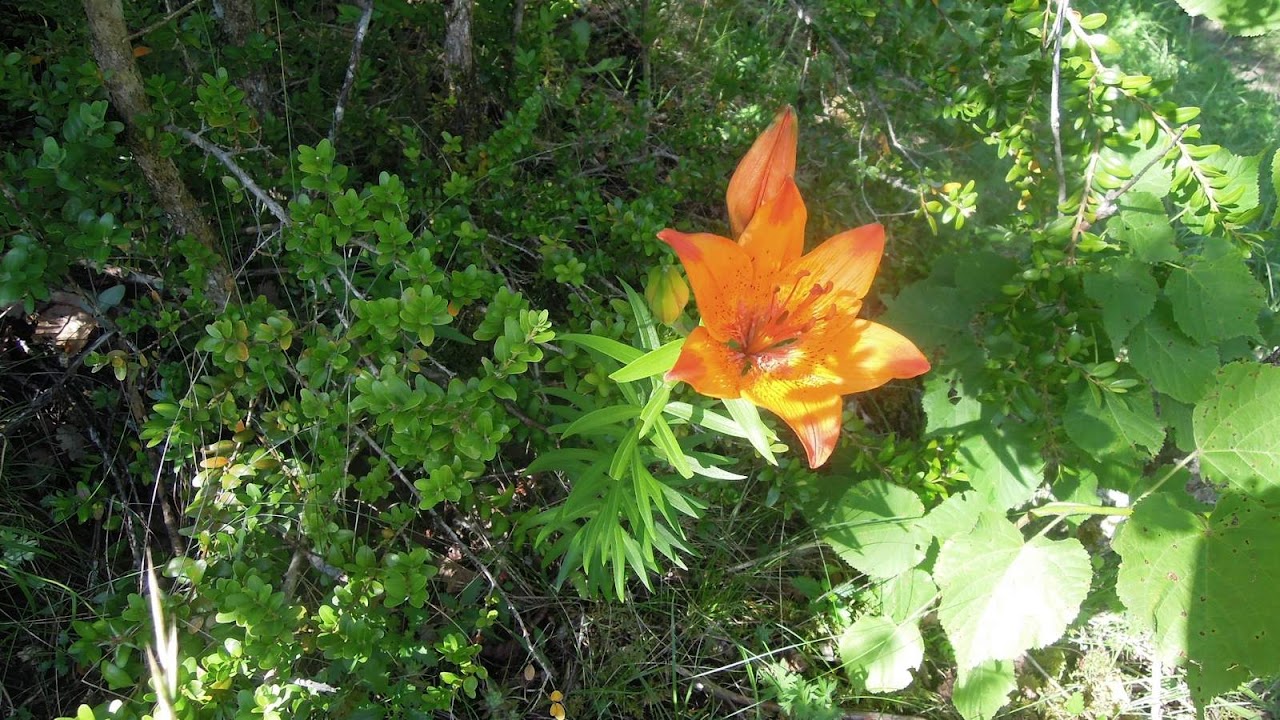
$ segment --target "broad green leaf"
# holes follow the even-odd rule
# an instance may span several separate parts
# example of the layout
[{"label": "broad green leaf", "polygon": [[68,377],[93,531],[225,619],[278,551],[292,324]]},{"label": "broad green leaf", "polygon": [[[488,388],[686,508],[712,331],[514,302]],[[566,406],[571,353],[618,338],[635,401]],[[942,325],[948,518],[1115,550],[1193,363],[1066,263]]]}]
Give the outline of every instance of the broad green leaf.
[{"label": "broad green leaf", "polygon": [[1056,641],[1075,618],[1091,584],[1091,568],[1088,554],[1076,539],[1054,540],[1039,536],[1025,542],[1017,529],[1000,514],[985,513],[971,532],[944,542],[935,565],[934,578],[942,592],[938,614],[962,669],[971,668],[989,660],[1013,660],[1027,650]]},{"label": "broad green leaf", "polygon": [[1247,493],[1257,495],[1280,488],[1280,424],[1277,420],[1277,411],[1280,407],[1280,368],[1256,363],[1233,363],[1220,370],[1207,396],[1196,408],[1193,415],[1194,432],[1203,470],[1215,480],[1228,482]]},{"label": "broad green leaf", "polygon": [[1130,192],[1122,196],[1119,213],[1107,221],[1106,231],[1109,235],[1132,250],[1134,257],[1146,263],[1172,262],[1179,258],[1180,254],[1175,244],[1175,232],[1161,199],[1151,194]]},{"label": "broad green leaf", "polygon": [[1200,259],[1190,265],[1173,269],[1165,285],[1165,291],[1170,301],[1175,321],[1185,334],[1203,344],[1213,344],[1237,336],[1256,336],[1258,332],[1257,318],[1264,305],[1264,290],[1246,267],[1244,259],[1234,251],[1211,259]]},{"label": "broad green leaf", "polygon": [[576,434],[587,434],[600,432],[610,427],[635,418],[640,415],[641,409],[631,405],[618,405],[598,409],[584,414],[568,425],[561,433],[561,438],[566,439]]},{"label": "broad green leaf", "polygon": [[764,425],[757,408],[746,399],[726,399],[722,401],[734,421],[743,429],[746,438],[763,458],[771,465],[777,464],[771,448],[771,433]]},{"label": "broad green leaf", "polygon": [[645,352],[611,339],[597,336],[573,333],[568,333],[559,336],[559,340],[572,342],[594,350],[625,364],[632,362],[643,356]]},{"label": "broad green leaf", "polygon": [[1134,329],[1129,337],[1129,359],[1134,368],[1152,383],[1153,388],[1183,402],[1194,403],[1200,400],[1212,380],[1213,374],[1218,365],[1216,350],[1191,342],[1173,325],[1164,312],[1158,310],[1155,315]]},{"label": "broad green leaf", "polygon": [[988,661],[970,669],[960,668],[952,695],[952,701],[958,711],[965,720],[991,720],[1006,703],[1008,696],[1018,686],[1012,661]]},{"label": "broad green leaf", "polygon": [[966,393],[964,385],[956,371],[931,373],[925,377],[922,403],[927,419],[926,434],[932,436],[943,434],[953,434],[956,429],[975,423],[981,418],[982,404],[975,396]]},{"label": "broad green leaf", "polygon": [[880,600],[881,610],[884,615],[899,623],[916,622],[937,598],[938,590],[929,573],[919,568],[913,568],[886,581],[875,590]]},{"label": "broad green leaf", "polygon": [[671,369],[679,355],[684,343],[684,339],[677,339],[643,355],[625,366],[609,375],[610,380],[621,383],[636,381],[664,373]]},{"label": "broad green leaf", "polygon": [[[1271,174],[1272,190],[1275,195],[1280,196],[1280,149],[1272,154],[1271,167]],[[1280,203],[1278,203],[1272,217],[1271,224],[1272,228],[1280,227]]]},{"label": "broad green leaf", "polygon": [[886,300],[887,310],[878,321],[894,328],[927,352],[942,347],[966,329],[971,314],[963,303],[961,294],[955,288],[943,286],[929,279],[906,286],[894,299]]},{"label": "broad green leaf", "polygon": [[[1133,193],[1145,193],[1157,198],[1164,198],[1170,193],[1172,185],[1172,173],[1170,164],[1155,160],[1168,152],[1166,141],[1162,139],[1150,146],[1134,150],[1134,144],[1128,147],[1132,153],[1129,160],[1130,166],[1136,168],[1149,168],[1134,183],[1128,192]],[[1150,129],[1154,131],[1156,127],[1154,121],[1147,117]],[[1154,165],[1149,164],[1155,159]]]},{"label": "broad green leaf", "polygon": [[883,616],[864,616],[856,621],[842,633],[837,644],[844,669],[854,681],[873,693],[892,692],[906,688],[912,681],[912,670],[918,668],[923,659],[923,640],[915,622],[899,623]]},{"label": "broad green leaf", "polygon": [[875,578],[893,577],[917,565],[922,561],[930,539],[928,533],[918,526],[918,520],[924,513],[923,505],[912,491],[878,478],[850,484],[849,478],[809,476],[808,480],[815,490],[815,499],[802,505],[805,516],[821,538],[833,548],[840,557],[860,572]]},{"label": "broad green leaf", "polygon": [[1018,507],[1030,500],[1043,482],[1045,462],[1029,429],[1015,422],[1007,422],[1001,427],[988,426],[981,435],[974,435],[962,440],[958,453],[959,466],[967,474],[969,484],[996,509],[1006,509]]},{"label": "broad green leaf", "polygon": [[96,302],[100,310],[107,310],[115,307],[123,300],[126,288],[123,284],[117,284],[100,293]]},{"label": "broad green leaf", "polygon": [[981,495],[976,490],[967,490],[950,497],[934,508],[918,524],[934,537],[944,541],[950,537],[969,533],[983,512],[990,509],[996,509],[992,500]]},{"label": "broad green leaf", "polygon": [[966,314],[970,316],[985,304],[1001,297],[1001,288],[1020,268],[1017,262],[1012,259],[991,251],[982,250],[968,253],[955,258],[954,283]]},{"label": "broad green leaf", "polygon": [[1131,259],[1124,258],[1113,261],[1108,267],[1084,275],[1084,286],[1086,294],[1097,303],[1102,312],[1103,324],[1113,347],[1118,348],[1122,345],[1132,329],[1148,315],[1155,305],[1158,291],[1158,286],[1148,265]]},{"label": "broad green leaf", "polygon": [[1163,446],[1165,435],[1164,424],[1157,418],[1152,394],[1143,387],[1123,394],[1097,390],[1081,383],[1075,387],[1063,422],[1067,434],[1078,447],[1094,456],[1105,455],[1120,450],[1136,451],[1148,457],[1152,456]]},{"label": "broad green leaf", "polygon": [[1116,590],[1131,614],[1151,631],[1160,654],[1169,663],[1184,657],[1193,698],[1202,709],[1212,698],[1256,676],[1271,676],[1280,665],[1280,616],[1274,602],[1280,582],[1280,509],[1237,494],[1224,494],[1208,518],[1161,492],[1139,502],[1114,543],[1122,559]]}]

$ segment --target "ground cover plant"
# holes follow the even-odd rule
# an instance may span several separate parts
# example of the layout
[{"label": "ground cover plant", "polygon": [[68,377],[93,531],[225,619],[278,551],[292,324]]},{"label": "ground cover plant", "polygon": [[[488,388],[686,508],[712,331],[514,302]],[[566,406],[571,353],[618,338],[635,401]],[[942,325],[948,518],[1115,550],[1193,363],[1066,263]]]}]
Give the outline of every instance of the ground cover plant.
[{"label": "ground cover plant", "polygon": [[1280,578],[1280,376],[1273,276],[1280,157],[1272,9],[1223,3],[928,0],[820,3],[791,0],[207,2],[18,1],[3,12],[0,317],[0,558],[4,707],[10,717],[801,717],[1263,717],[1274,712]]}]

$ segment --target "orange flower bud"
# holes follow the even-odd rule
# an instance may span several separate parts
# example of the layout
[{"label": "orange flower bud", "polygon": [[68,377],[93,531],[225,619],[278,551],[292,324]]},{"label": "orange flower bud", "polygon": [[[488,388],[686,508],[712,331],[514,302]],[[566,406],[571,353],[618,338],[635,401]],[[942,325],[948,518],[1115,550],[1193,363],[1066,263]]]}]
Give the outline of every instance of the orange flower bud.
[{"label": "orange flower bud", "polygon": [[689,289],[678,269],[672,265],[664,268],[653,267],[649,272],[645,292],[645,297],[656,319],[663,324],[670,325],[678,318],[688,302],[690,295]]}]

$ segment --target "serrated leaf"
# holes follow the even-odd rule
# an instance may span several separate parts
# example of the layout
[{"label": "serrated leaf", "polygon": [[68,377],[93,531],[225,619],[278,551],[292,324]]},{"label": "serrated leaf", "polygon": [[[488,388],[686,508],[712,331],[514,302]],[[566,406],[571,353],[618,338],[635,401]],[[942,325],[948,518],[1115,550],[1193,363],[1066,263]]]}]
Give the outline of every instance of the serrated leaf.
[{"label": "serrated leaf", "polygon": [[1224,494],[1208,518],[1160,493],[1139,502],[1114,543],[1122,559],[1116,590],[1131,614],[1150,630],[1162,658],[1171,663],[1185,657],[1189,685],[1196,703],[1202,708],[1214,697],[1256,676],[1270,676],[1280,665],[1280,614],[1276,614],[1274,601],[1280,582],[1280,509],[1240,495]]},{"label": "serrated leaf", "polygon": [[958,371],[938,372],[929,374],[925,379],[922,403],[927,419],[926,432],[927,436],[937,436],[978,421],[982,413],[982,404],[977,398],[967,393]]},{"label": "serrated leaf", "polygon": [[[1273,153],[1271,163],[1271,176],[1272,190],[1275,195],[1280,196],[1280,150]],[[1272,228],[1280,226],[1280,204],[1277,204],[1276,210],[1274,211],[1271,222]]]},{"label": "serrated leaf", "polygon": [[895,298],[886,300],[887,310],[878,321],[888,325],[911,339],[926,352],[943,346],[960,334],[966,327],[971,315],[962,300],[962,296],[955,288],[942,286],[930,280],[924,280],[905,287]]},{"label": "serrated leaf", "polygon": [[1165,435],[1164,425],[1156,415],[1152,394],[1144,388],[1120,394],[1104,391],[1093,391],[1087,386],[1077,385],[1072,394],[1063,422],[1067,434],[1078,447],[1095,457],[1121,450],[1136,451],[1149,458],[1163,447]]},{"label": "serrated leaf", "polygon": [[1194,403],[1200,400],[1210,383],[1218,363],[1216,350],[1189,341],[1160,310],[1132,331],[1129,338],[1129,359],[1134,368],[1151,383],[1153,388],[1183,402]]},{"label": "serrated leaf", "polygon": [[815,491],[813,500],[802,504],[802,511],[821,539],[833,548],[839,556],[857,570],[871,577],[886,578],[895,576],[913,567],[922,561],[931,537],[917,523],[925,511],[916,494],[907,489],[880,479],[867,480],[850,485],[848,478],[809,476]]},{"label": "serrated leaf", "polygon": [[986,427],[982,434],[970,436],[961,441],[957,457],[959,466],[967,475],[971,486],[996,509],[1006,509],[1018,507],[1031,499],[1043,481],[1045,462],[1029,429],[1019,424],[1006,422],[1002,427]]},{"label": "serrated leaf", "polygon": [[1103,324],[1113,346],[1117,348],[1123,344],[1132,328],[1148,316],[1155,305],[1158,291],[1158,286],[1147,264],[1128,259],[1119,259],[1099,271],[1086,274],[1084,278],[1084,288],[1087,295],[1097,303],[1102,312]]},{"label": "serrated leaf", "polygon": [[1193,413],[1194,432],[1201,459],[1201,467],[1213,479],[1227,482],[1249,494],[1257,495],[1280,488],[1280,424],[1276,420],[1276,411],[1280,406],[1280,368],[1256,363],[1233,363],[1222,368],[1218,373],[1209,392]]},{"label": "serrated leaf", "polygon": [[876,589],[876,594],[880,598],[881,610],[884,615],[899,623],[918,621],[920,617],[937,598],[938,589],[929,573],[919,568],[913,568],[886,581]]},{"label": "serrated leaf", "polygon": [[844,669],[854,681],[874,693],[898,691],[906,687],[913,681],[911,671],[918,668],[923,659],[923,640],[915,622],[901,624],[883,616],[864,616],[856,621],[842,633],[837,644]]},{"label": "serrated leaf", "polygon": [[919,525],[933,536],[942,540],[970,532],[983,512],[994,509],[992,500],[981,496],[977,491],[967,490],[950,497],[934,508],[920,521]]},{"label": "serrated leaf", "polygon": [[1211,259],[1203,258],[1187,266],[1175,268],[1166,282],[1165,291],[1170,301],[1175,321],[1186,335],[1204,344],[1214,344],[1223,340],[1239,336],[1256,336],[1258,332],[1257,318],[1264,305],[1264,290],[1246,267],[1243,257],[1232,251]]},{"label": "serrated leaf", "polygon": [[1040,535],[1025,543],[1019,531],[1000,514],[985,513],[971,532],[944,542],[935,565],[934,578],[942,592],[938,616],[954,649],[959,667],[968,669],[989,660],[1013,660],[1027,650],[1057,641],[1077,614],[1091,583],[1091,567],[1088,554],[1076,539],[1052,540]]},{"label": "serrated leaf", "polygon": [[960,668],[952,695],[952,701],[958,711],[965,720],[991,720],[1006,703],[1008,696],[1017,686],[1013,662],[1006,661],[988,661],[970,669]]},{"label": "serrated leaf", "polygon": [[1175,232],[1161,199],[1152,194],[1130,192],[1122,196],[1119,213],[1107,221],[1106,231],[1110,236],[1131,249],[1135,258],[1147,263],[1171,262],[1179,258],[1180,254],[1175,244]]}]

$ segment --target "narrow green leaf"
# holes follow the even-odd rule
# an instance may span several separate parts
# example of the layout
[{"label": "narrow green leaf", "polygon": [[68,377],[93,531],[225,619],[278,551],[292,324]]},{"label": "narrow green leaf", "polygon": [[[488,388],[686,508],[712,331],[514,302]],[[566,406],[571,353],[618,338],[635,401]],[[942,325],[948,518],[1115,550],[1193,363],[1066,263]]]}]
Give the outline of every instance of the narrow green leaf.
[{"label": "narrow green leaf", "polygon": [[624,364],[632,362],[644,355],[644,351],[632,347],[611,339],[590,335],[569,333],[559,336],[559,340],[572,342],[601,353]]},{"label": "narrow green leaf", "polygon": [[630,287],[627,283],[623,282],[623,286],[633,313],[637,321],[639,338],[643,347],[651,352],[659,347],[659,340],[656,328],[652,316],[644,299]]},{"label": "narrow green leaf", "polygon": [[631,467],[631,463],[637,448],[639,436],[639,428],[637,427],[628,432],[624,437],[615,453],[608,472],[609,476],[617,480],[624,480]]},{"label": "narrow green leaf", "polygon": [[683,478],[688,479],[692,477],[694,472],[687,457],[666,421],[660,415],[655,417],[654,427],[655,431],[652,439],[655,445],[663,454],[669,463]]},{"label": "narrow green leaf", "polygon": [[672,383],[659,383],[650,396],[640,414],[641,424],[640,437],[646,437],[655,420],[660,417],[670,395]]},{"label": "narrow green leaf", "polygon": [[566,439],[576,434],[592,434],[604,431],[609,428],[625,421],[633,419],[641,415],[641,409],[631,405],[617,405],[598,409],[584,414],[568,425],[561,433],[561,438]]},{"label": "narrow green leaf", "polygon": [[647,378],[665,373],[673,367],[679,355],[685,340],[681,337],[643,355],[610,375],[610,379],[616,382],[625,383]]},{"label": "narrow green leaf", "polygon": [[761,456],[771,465],[777,465],[771,446],[771,433],[764,425],[759,415],[758,409],[746,399],[727,399],[722,401],[731,416],[743,430],[747,439]]}]

